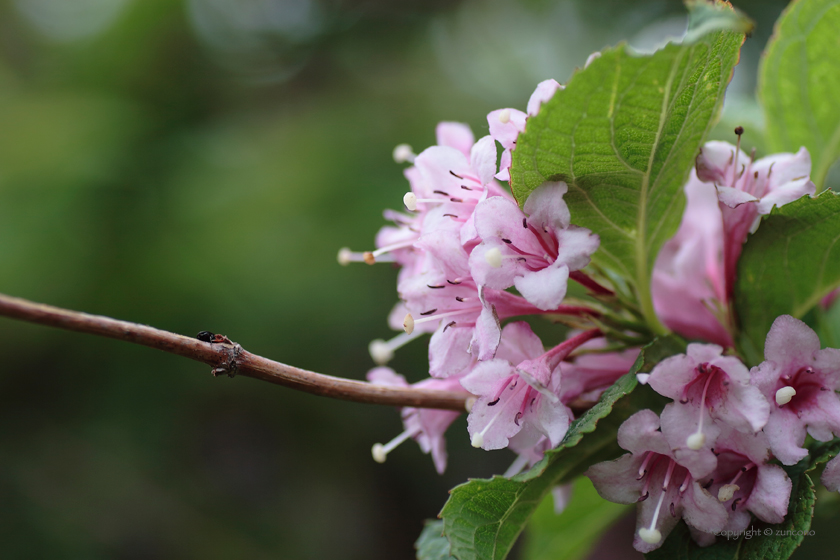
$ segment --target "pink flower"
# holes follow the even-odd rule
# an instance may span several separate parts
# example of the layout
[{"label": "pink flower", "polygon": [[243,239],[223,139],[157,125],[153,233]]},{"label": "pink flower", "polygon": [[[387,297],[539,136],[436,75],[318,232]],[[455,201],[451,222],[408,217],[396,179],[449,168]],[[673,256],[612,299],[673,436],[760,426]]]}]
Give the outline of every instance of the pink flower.
[{"label": "pink flower", "polygon": [[687,203],[681,224],[675,236],[664,245],[657,258],[652,277],[652,291],[654,306],[657,314],[666,326],[688,338],[708,341],[726,347],[732,346],[723,269],[723,239],[722,218],[717,197],[713,188],[697,179],[693,170],[685,189]]},{"label": "pink flower", "polygon": [[737,264],[747,235],[758,227],[761,215],[768,214],[774,206],[781,206],[804,195],[815,193],[814,184],[808,179],[811,164],[808,152],[803,148],[796,154],[776,154],[756,161],[740,152],[740,148],[724,142],[709,142],[703,146],[686,187],[687,203],[682,223],[676,235],[665,244],[656,261],[652,282],[655,309],[666,326],[689,338],[706,340],[727,347],[733,345],[729,312]]},{"label": "pink flower", "polygon": [[562,183],[544,183],[530,195],[524,206],[524,212],[512,201],[499,197],[491,198],[479,204],[475,213],[475,225],[482,242],[470,254],[469,266],[473,277],[478,284],[497,289],[504,289],[513,286],[531,303],[543,310],[555,309],[564,299],[570,271],[584,268],[599,245],[600,239],[587,229],[569,226],[569,212],[563,198],[568,186]]},{"label": "pink flower", "polygon": [[775,320],[767,336],[764,349],[765,361],[751,370],[752,380],[772,404],[768,422],[764,429],[769,441],[772,452],[784,465],[793,465],[806,456],[809,451],[801,447],[805,440],[806,432],[819,441],[830,441],[836,435],[840,435],[840,398],[836,393],[840,388],[840,349],[820,349],[819,337],[805,323],[788,315],[782,315]]},{"label": "pink flower", "polygon": [[737,532],[745,530],[751,522],[750,512],[763,521],[770,524],[782,523],[787,512],[792,486],[791,480],[781,467],[766,463],[770,459],[769,444],[764,433],[747,434],[724,427],[722,435],[718,438],[714,451],[717,456],[717,467],[711,475],[711,485],[706,489],[729,509],[729,519],[723,530]]},{"label": "pink flower", "polygon": [[572,416],[571,412],[559,399],[561,375],[558,365],[570,352],[588,340],[601,335],[599,330],[586,331],[545,353],[541,342],[525,322],[509,323],[503,330],[502,339],[496,359],[481,362],[461,380],[461,384],[478,398],[468,417],[468,426],[473,446],[489,450],[504,448],[515,435],[518,439],[517,446],[521,449],[536,445],[543,436],[549,440],[552,448],[558,445],[568,429]]},{"label": "pink flower", "polygon": [[[391,451],[404,441],[410,438],[415,439],[424,453],[431,453],[437,472],[443,474],[447,460],[444,433],[460,413],[455,411],[407,407],[402,409],[401,414],[405,429],[402,433],[385,445],[377,443],[372,447],[372,455],[377,462],[383,463]],[[367,377],[369,381],[376,384],[403,387],[409,386],[404,377],[385,367],[379,367],[368,372]],[[466,393],[461,386],[458,377],[452,377],[444,380],[430,378],[411,385],[416,388],[446,391],[458,391]]]},{"label": "pink flower", "polygon": [[487,118],[491,137],[500,143],[504,149],[500,160],[499,171],[494,177],[505,182],[510,180],[509,170],[511,163],[511,151],[515,146],[518,135],[525,130],[526,121],[528,117],[538,114],[541,105],[552,98],[556,91],[565,88],[553,79],[549,79],[539,83],[529,100],[526,113],[511,108],[495,110],[488,114]]},{"label": "pink flower", "polygon": [[688,344],[687,353],[673,356],[662,361],[651,372],[648,382],[655,391],[678,402],[673,407],[680,419],[696,427],[683,441],[690,450],[697,450],[706,445],[713,445],[717,427],[706,421],[706,417],[718,420],[741,432],[753,433],[762,429],[768,421],[770,407],[759,389],[750,383],[750,372],[738,358],[722,355],[722,348],[715,344]]},{"label": "pink flower", "polygon": [[825,487],[832,491],[840,491],[840,456],[836,456],[828,462],[821,477],[821,481]]},{"label": "pink flower", "polygon": [[[592,481],[599,494],[609,501],[626,504],[639,503],[637,511],[637,530],[633,547],[645,554],[659,547],[681,517],[690,527],[705,533],[719,532],[727,522],[727,511],[718,499],[709,494],[698,482],[712,472],[681,464],[673,454],[666,436],[660,430],[660,418],[651,410],[641,410],[623,423],[618,432],[618,444],[629,453],[616,460],[593,465],[585,473]],[[711,467],[717,466],[712,455]]]},{"label": "pink flower", "polygon": [[707,142],[696,159],[696,169],[698,180],[716,185],[723,218],[725,281],[728,298],[734,285],[737,262],[748,233],[756,230],[761,215],[769,214],[774,206],[780,206],[806,195],[814,195],[816,186],[810,181],[811,161],[808,151],[803,147],[795,154],[784,153],[771,155],[756,161],[740,152],[740,134],[738,147],[724,142]]},{"label": "pink flower", "polygon": [[[562,375],[561,401],[567,404],[577,401],[589,405],[594,405],[606,389],[622,376],[629,372],[639,355],[639,349],[630,349],[619,352],[597,353],[583,354],[560,364]],[[581,350],[603,348],[606,344],[605,339],[595,339],[581,346]]]}]

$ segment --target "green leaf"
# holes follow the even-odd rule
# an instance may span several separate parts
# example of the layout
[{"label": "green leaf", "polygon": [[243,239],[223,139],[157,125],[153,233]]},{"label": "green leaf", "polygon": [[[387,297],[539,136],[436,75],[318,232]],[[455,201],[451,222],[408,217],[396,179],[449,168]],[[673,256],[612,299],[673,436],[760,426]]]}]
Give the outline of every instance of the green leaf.
[{"label": "green leaf", "polygon": [[649,56],[632,55],[625,44],[605,51],[588,68],[575,74],[564,89],[556,93],[526,125],[526,131],[519,135],[512,157],[511,178],[512,191],[521,205],[532,191],[546,181],[564,181],[570,186],[566,198],[574,223],[589,228],[600,236],[601,244],[592,262],[628,279],[634,286],[647,321],[654,329],[663,330],[653,311],[649,285],[651,269],[661,246],[677,231],[686,199],[682,191],[698,150],[717,116],[745,35],[726,29],[734,26],[744,29],[750,23],[728,6],[716,5],[716,20],[705,10],[695,10],[690,19],[690,35],[701,29],[717,29],[691,43],[671,44]]},{"label": "green leaf", "polygon": [[443,522],[438,520],[426,520],[424,528],[415,544],[417,552],[417,560],[455,560],[450,554],[450,545],[448,540],[443,535]]},{"label": "green leaf", "polygon": [[764,107],[767,125],[766,137],[772,150],[794,152],[804,145],[810,152],[813,163],[811,178],[820,190],[830,166],[840,155],[840,104],[836,103],[836,93],[840,88],[840,58],[836,55],[840,44],[840,0],[801,0],[791,3],[779,19],[773,36],[769,42],[759,70],[759,95]]},{"label": "green leaf", "polygon": [[758,231],[747,240],[739,261],[738,276],[735,287],[735,305],[742,331],[741,343],[745,354],[754,361],[760,361],[767,333],[777,316],[787,314],[800,318],[818,303],[821,298],[840,285],[840,196],[828,191],[815,198],[805,197],[774,210],[762,223]]},{"label": "green leaf", "polygon": [[549,495],[544,499],[535,512],[527,528],[525,546],[523,556],[524,560],[574,560],[584,557],[591,549],[601,532],[629,510],[628,506],[609,502],[600,497],[589,479],[585,477],[579,477],[574,484],[571,501],[563,512],[559,515],[555,513],[553,496]]},{"label": "green leaf", "polygon": [[666,357],[684,351],[684,343],[672,337],[666,337],[655,341],[643,349],[630,372],[619,380],[603,394],[599,402],[573,423],[559,447],[546,453],[545,458],[527,472],[511,478],[497,476],[491,479],[476,479],[452,489],[450,498],[441,513],[444,523],[444,532],[451,545],[451,554],[460,560],[486,559],[500,560],[506,557],[519,534],[539,504],[554,485],[572,481],[594,463],[615,458],[623,453],[616,443],[616,433],[621,423],[633,413],[649,404],[660,409],[664,403],[650,390],[632,392],[637,384],[635,372],[648,371],[657,363]]}]

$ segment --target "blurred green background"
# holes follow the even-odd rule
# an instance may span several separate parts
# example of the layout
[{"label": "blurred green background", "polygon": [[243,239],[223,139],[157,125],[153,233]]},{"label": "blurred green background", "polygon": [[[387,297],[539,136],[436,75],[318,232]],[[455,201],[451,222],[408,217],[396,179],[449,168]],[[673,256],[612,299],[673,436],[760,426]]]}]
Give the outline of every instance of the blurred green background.
[{"label": "blurred green background", "polygon": [[[442,119],[468,122],[479,137],[487,133],[486,112],[507,106],[523,108],[536,83],[551,76],[563,82],[592,52],[625,39],[642,50],[682,31],[685,11],[679,1],[503,1],[266,0],[4,0],[0,10],[0,292],[60,306],[120,318],[194,336],[200,329],[224,333],[254,353],[318,371],[360,380],[373,365],[366,351],[370,339],[391,337],[385,318],[395,301],[396,272],[387,265],[339,267],[335,258],[338,248],[371,249],[384,207],[398,208],[408,185],[390,154],[396,143],[409,142],[418,152],[434,142],[434,124]],[[371,461],[370,448],[403,430],[396,410],[318,398],[248,379],[211,378],[208,366],[132,345],[0,319],[0,558],[359,558],[410,558],[424,518],[435,517],[455,483],[504,471],[514,455],[470,448],[463,419],[451,429],[449,471],[441,477],[413,443],[402,445],[382,466]],[[758,57],[784,3],[751,1],[739,4],[759,25],[745,46],[718,137],[729,139],[733,115],[747,127],[745,142],[760,145],[761,118],[753,98]],[[400,350],[392,365],[412,381],[426,376],[425,340]],[[621,533],[620,552],[629,552],[630,533]]]}]

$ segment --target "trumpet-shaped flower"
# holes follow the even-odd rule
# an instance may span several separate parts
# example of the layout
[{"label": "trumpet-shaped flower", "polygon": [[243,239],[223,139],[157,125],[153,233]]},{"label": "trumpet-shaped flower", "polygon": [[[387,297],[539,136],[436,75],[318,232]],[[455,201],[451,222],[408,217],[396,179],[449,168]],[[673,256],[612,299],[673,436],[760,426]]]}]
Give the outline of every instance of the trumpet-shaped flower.
[{"label": "trumpet-shaped flower", "polygon": [[553,447],[558,445],[567,430],[572,418],[571,411],[559,400],[561,373],[558,365],[570,352],[588,340],[601,335],[598,330],[586,331],[545,353],[539,339],[525,322],[509,323],[503,331],[502,340],[506,341],[504,346],[500,345],[496,358],[479,364],[460,381],[466,389],[478,397],[468,417],[468,426],[473,445],[487,450],[504,448],[515,435],[518,439],[517,445],[520,449],[536,445],[544,435]]},{"label": "trumpet-shaped flower", "polygon": [[636,534],[633,547],[644,553],[657,549],[682,517],[690,527],[705,533],[719,532],[727,523],[727,511],[723,504],[703,488],[698,481],[710,474],[716,463],[711,451],[705,450],[711,457],[706,469],[698,470],[693,466],[681,464],[672,452],[670,443],[660,429],[660,418],[651,410],[641,410],[623,423],[618,432],[618,444],[629,453],[616,460],[593,465],[585,473],[592,481],[600,496],[612,502],[627,504],[638,503]]},{"label": "trumpet-shaped flower", "polygon": [[782,522],[787,512],[792,486],[791,480],[782,468],[776,465],[767,464],[770,458],[769,443],[764,433],[746,434],[725,426],[715,445],[714,451],[717,456],[717,466],[711,477],[707,490],[729,509],[729,517],[724,530],[738,533],[746,529],[751,521],[750,512],[763,521],[773,524]]},{"label": "trumpet-shaped flower", "polygon": [[738,358],[722,355],[722,348],[718,345],[693,343],[688,345],[686,354],[675,355],[660,362],[651,372],[648,382],[655,391],[676,401],[675,407],[681,417],[696,427],[685,440],[684,446],[696,451],[705,445],[713,446],[716,429],[709,419],[716,419],[742,432],[753,433],[762,429],[768,421],[770,406],[759,389],[751,384],[750,372]]},{"label": "trumpet-shaped flower", "polygon": [[469,262],[470,270],[477,283],[496,289],[505,289],[513,285],[531,303],[543,310],[550,310],[560,305],[565,296],[570,271],[579,270],[588,264],[591,256],[599,246],[600,239],[587,229],[569,225],[569,212],[563,198],[568,186],[562,182],[544,184],[531,193],[524,206],[524,212],[513,202],[500,197],[491,198],[479,204],[475,214],[476,229],[482,241],[471,253]]},{"label": "trumpet-shaped flower", "polygon": [[775,320],[767,336],[764,349],[765,361],[751,370],[752,380],[771,404],[770,416],[764,431],[767,435],[772,452],[783,464],[793,465],[806,456],[809,451],[802,447],[807,433],[818,441],[829,441],[836,435],[840,435],[840,398],[836,392],[840,389],[840,350],[827,348],[821,350],[819,338],[805,323],[788,315],[782,315]]},{"label": "trumpet-shaped flower", "polygon": [[[456,411],[405,407],[401,412],[405,430],[387,444],[375,444],[372,449],[373,458],[378,462],[384,462],[388,454],[401,443],[409,439],[414,439],[424,453],[431,453],[437,472],[442,474],[446,468],[447,456],[444,435],[451,424],[461,413]],[[408,387],[409,385],[403,376],[386,367],[379,367],[368,372],[367,377],[370,382],[381,385],[401,387]],[[416,388],[445,391],[455,391],[467,393],[462,387],[457,376],[443,380],[430,378],[411,385]]]}]

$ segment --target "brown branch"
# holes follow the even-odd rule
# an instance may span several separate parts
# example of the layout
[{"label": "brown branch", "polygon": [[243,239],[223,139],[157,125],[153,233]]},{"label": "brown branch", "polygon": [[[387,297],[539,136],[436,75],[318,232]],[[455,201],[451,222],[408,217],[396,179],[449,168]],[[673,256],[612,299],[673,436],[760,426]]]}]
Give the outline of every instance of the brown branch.
[{"label": "brown branch", "polygon": [[202,362],[211,366],[214,374],[244,375],[317,395],[364,403],[464,411],[467,398],[463,393],[375,385],[370,383],[334,377],[305,370],[270,360],[246,351],[225,337],[216,337],[221,341],[211,343],[138,324],[54,307],[0,294],[0,315],[33,323],[122,340],[146,346]]}]

